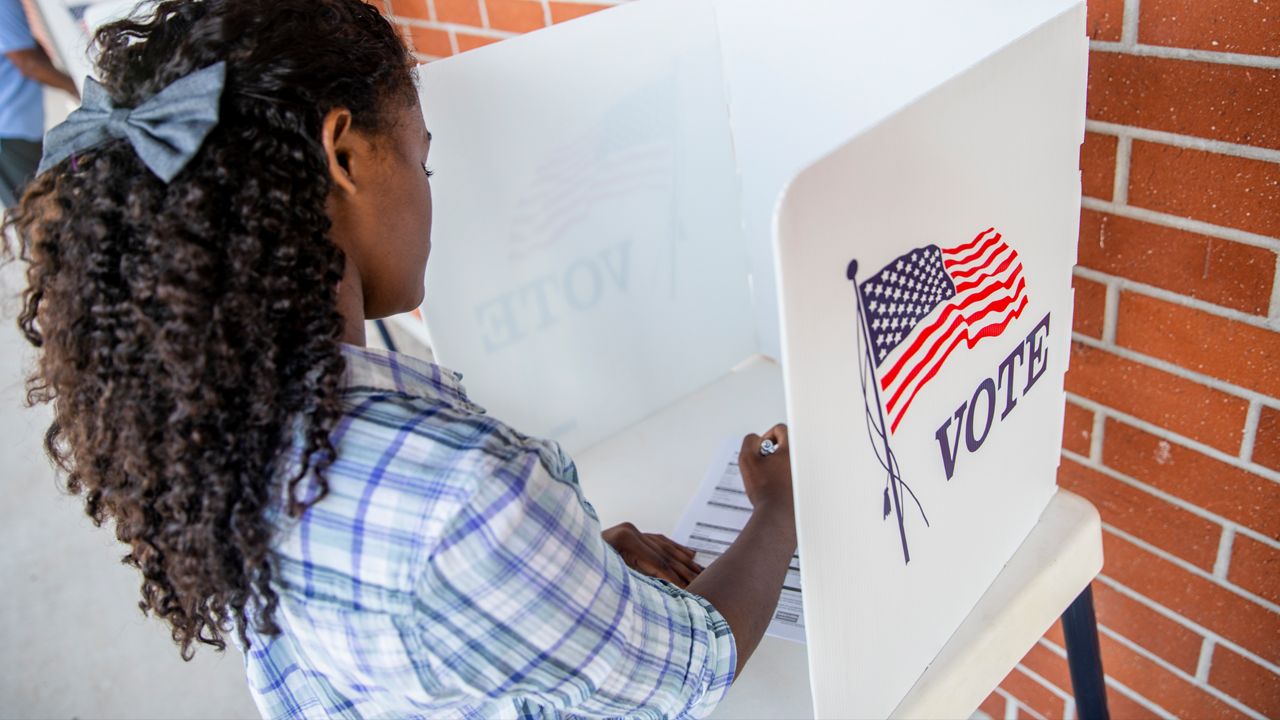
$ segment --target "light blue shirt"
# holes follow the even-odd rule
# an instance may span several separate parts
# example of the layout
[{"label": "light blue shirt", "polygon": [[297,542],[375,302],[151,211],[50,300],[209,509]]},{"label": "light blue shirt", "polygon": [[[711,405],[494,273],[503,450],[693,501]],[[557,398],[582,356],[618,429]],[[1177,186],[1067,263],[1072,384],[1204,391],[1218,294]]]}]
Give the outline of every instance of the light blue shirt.
[{"label": "light blue shirt", "polygon": [[[467,398],[456,372],[403,354],[341,344],[346,364],[343,397],[345,413],[332,435],[338,456],[327,472],[329,493],[298,519],[275,513],[273,584],[280,598],[274,618],[283,632],[271,637],[250,630],[251,647],[245,657],[250,689],[264,718],[390,718],[551,720],[577,717],[681,720],[704,717],[717,705],[733,680],[737,647],[726,620],[708,601],[674,585],[633,571],[603,538],[595,510],[584,498],[573,461],[552,441],[525,436],[486,414]],[[283,473],[291,477],[302,451],[294,445]],[[297,496],[311,497],[304,482]]]},{"label": "light blue shirt", "polygon": [[39,83],[24,76],[14,64],[7,59],[5,53],[37,47],[29,26],[20,0],[0,0],[0,138],[15,138],[35,141],[43,138],[43,103],[42,90]]}]

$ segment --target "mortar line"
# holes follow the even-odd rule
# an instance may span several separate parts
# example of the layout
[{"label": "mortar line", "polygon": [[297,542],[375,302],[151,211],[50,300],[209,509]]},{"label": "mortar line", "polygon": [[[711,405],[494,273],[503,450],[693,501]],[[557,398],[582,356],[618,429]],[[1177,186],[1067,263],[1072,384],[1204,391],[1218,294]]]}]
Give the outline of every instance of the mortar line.
[{"label": "mortar line", "polygon": [[461,32],[467,34],[498,39],[508,39],[521,34],[507,31],[449,22],[427,21],[416,19],[402,19],[398,21],[409,26],[453,32]]},{"label": "mortar line", "polygon": [[1154,424],[1071,392],[1066,392],[1067,398],[1078,404],[1095,411],[1106,412],[1109,416],[1124,422],[1159,438],[1208,456],[1233,467],[1259,476],[1271,481],[1280,482],[1280,472],[1254,463],[1242,463],[1238,457],[1229,455],[1222,451],[1165,429]]},{"label": "mortar line", "polygon": [[1137,46],[1138,34],[1140,15],[1140,0],[1124,0],[1122,13],[1121,38],[1118,44],[1127,49]]},{"label": "mortar line", "polygon": [[1115,346],[1118,320],[1118,309],[1120,293],[1119,284],[1113,281],[1108,283],[1105,288],[1104,313],[1104,322],[1101,342],[1108,346]]},{"label": "mortar line", "polygon": [[1213,570],[1213,574],[1223,580],[1229,582],[1228,577],[1229,566],[1235,537],[1235,529],[1228,524],[1224,529],[1220,539]]},{"label": "mortar line", "polygon": [[1101,464],[1103,461],[1103,449],[1106,413],[1094,410],[1090,441],[1090,454],[1089,459],[1093,462]]},{"label": "mortar line", "polygon": [[1112,202],[1122,205],[1127,204],[1127,196],[1128,192],[1132,143],[1132,137],[1125,135],[1120,135],[1117,141],[1115,176],[1113,180],[1113,193]]},{"label": "mortar line", "polygon": [[1268,162],[1280,162],[1280,150],[1259,147],[1171,132],[1137,127],[1097,120],[1086,120],[1086,130],[1096,133],[1117,136],[1118,140],[1133,139],[1159,143],[1166,145]]},{"label": "mortar line", "polygon": [[[1104,675],[1104,682],[1113,689],[1145,707],[1163,718],[1175,718],[1169,712],[1138,693],[1120,683],[1109,676]],[[1042,637],[1037,642],[1066,661],[1067,655],[1065,649],[1046,638]]]},{"label": "mortar line", "polygon": [[1280,58],[1246,54],[1142,44],[1127,45],[1123,42],[1094,40],[1089,40],[1090,51],[1120,53],[1142,57],[1151,57],[1176,60],[1184,60],[1242,67],[1250,67],[1262,69],[1280,69]]},{"label": "mortar line", "polygon": [[1177,716],[1172,713],[1161,706],[1120,682],[1109,677],[1104,678],[1105,684],[1125,696],[1159,716],[1163,720],[1177,720]]},{"label": "mortar line", "polygon": [[1073,331],[1072,340],[1093,348],[1105,350],[1125,359],[1152,367],[1187,380],[1210,387],[1221,392],[1232,394],[1248,400],[1263,402],[1273,399],[1263,393],[1178,365],[1169,361],[1142,353],[1110,343]]},{"label": "mortar line", "polygon": [[[1260,658],[1255,654],[1242,648],[1236,644],[1186,618],[1181,616],[1108,576],[1099,574],[1099,580],[1134,601],[1178,624],[1204,636],[1207,641],[1211,641],[1215,646],[1220,645],[1238,653],[1274,673],[1280,672],[1274,665]],[[1191,677],[1187,673],[1140,644],[1107,626],[1099,625],[1099,631],[1120,642],[1133,650],[1179,674],[1185,679]],[[1066,654],[1065,650],[1043,636],[1038,642],[1065,659]],[[1105,682],[1118,686],[1134,699],[1141,696],[1134,697],[1135,693],[1108,675]],[[1197,668],[1196,675],[1198,678],[1205,662],[1203,654],[1205,647],[1202,643],[1201,654],[1197,658]]]},{"label": "mortar line", "polygon": [[1071,697],[1070,692],[1059,687],[1050,681],[1029,668],[1024,664],[1019,662],[1015,667],[1030,677],[1034,681],[1060,698],[1065,700]]},{"label": "mortar line", "polygon": [[1280,240],[1260,234],[1160,212],[1130,205],[1123,205],[1084,196],[1081,201],[1082,207],[1155,224],[1273,250],[1280,251]]},{"label": "mortar line", "polygon": [[1277,253],[1276,264],[1276,271],[1273,276],[1272,289],[1269,311],[1269,318],[1274,321],[1280,322],[1280,253]]},{"label": "mortar line", "polygon": [[1017,720],[1017,701],[1006,691],[998,687],[993,691],[1005,700],[1004,720]]},{"label": "mortar line", "polygon": [[1261,402],[1251,401],[1246,415],[1240,452],[1240,459],[1245,462],[1251,462],[1256,441],[1256,437],[1260,421],[1261,410],[1263,406]]},{"label": "mortar line", "polygon": [[1048,720],[1045,717],[1025,703],[1011,696],[1010,701],[1014,703],[1019,713],[1024,713],[1028,716],[1037,720]]},{"label": "mortar line", "polygon": [[1073,268],[1074,275],[1103,284],[1117,283],[1120,290],[1136,292],[1184,307],[1195,309],[1213,315],[1259,328],[1280,331],[1280,317],[1274,318],[1251,314],[1237,309],[1223,306],[1138,281],[1078,265]]},{"label": "mortar line", "polygon": [[1104,574],[1099,574],[1099,579],[1123,595],[1171,621],[1202,636],[1211,637],[1217,645],[1225,647],[1258,664],[1273,674],[1280,674],[1280,667],[1249,650],[1169,608]]},{"label": "mortar line", "polygon": [[1195,677],[1188,674],[1157,655],[1119,634],[1104,626],[1100,626],[1099,631],[1107,635],[1136,653],[1157,664],[1167,671],[1227,704],[1244,714],[1255,720],[1268,720],[1265,716],[1252,709],[1218,689],[1210,685],[1197,682]]},{"label": "mortar line", "polygon": [[1214,642],[1211,638],[1206,637],[1203,640],[1197,662],[1195,677],[1198,682],[1207,683],[1211,667],[1211,660],[1213,652]]},{"label": "mortar line", "polygon": [[1274,549],[1280,550],[1280,540],[1269,538],[1264,534],[1246,527],[1237,522],[1207,510],[1192,502],[1120,472],[1107,466],[1102,462],[1095,462],[1064,448],[1061,455],[1066,458],[1129,486],[1152,495],[1200,518],[1230,528],[1235,534],[1242,534]]},{"label": "mortar line", "polygon": [[1231,592],[1241,598],[1258,605],[1274,614],[1280,614],[1280,605],[1247,590],[1216,578],[1213,574],[1203,570],[1194,564],[1156,546],[1130,533],[1107,522],[1103,522],[1102,527],[1117,536],[1166,561],[1179,567],[1183,570],[1199,577]]}]

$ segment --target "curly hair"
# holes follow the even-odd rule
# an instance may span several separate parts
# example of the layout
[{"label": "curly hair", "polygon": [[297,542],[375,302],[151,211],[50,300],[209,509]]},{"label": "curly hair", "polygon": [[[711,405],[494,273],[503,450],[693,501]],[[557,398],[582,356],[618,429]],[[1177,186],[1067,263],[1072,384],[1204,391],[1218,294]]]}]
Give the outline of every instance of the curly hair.
[{"label": "curly hair", "polygon": [[193,657],[195,641],[223,649],[233,627],[246,648],[249,622],[263,634],[279,634],[270,550],[272,512],[299,515],[328,492],[324,474],[337,455],[329,436],[341,415],[342,330],[336,292],[345,257],[329,236],[329,170],[321,135],[322,118],[334,107],[350,109],[353,126],[378,138],[405,104],[416,102],[412,58],[387,20],[361,0],[175,0],[152,6],[146,14],[104,26],[94,37],[100,80],[117,106],[134,107],[182,76],[222,60],[228,64],[218,123],[189,164],[167,185],[150,173],[125,139],[111,141],[63,161],[31,181],[4,226],[6,256],[27,261],[27,278],[18,325],[40,354],[39,364],[27,381],[27,403],[52,402],[54,416],[44,447],[97,526],[109,520],[142,579],[140,608],[167,621],[184,660]]}]

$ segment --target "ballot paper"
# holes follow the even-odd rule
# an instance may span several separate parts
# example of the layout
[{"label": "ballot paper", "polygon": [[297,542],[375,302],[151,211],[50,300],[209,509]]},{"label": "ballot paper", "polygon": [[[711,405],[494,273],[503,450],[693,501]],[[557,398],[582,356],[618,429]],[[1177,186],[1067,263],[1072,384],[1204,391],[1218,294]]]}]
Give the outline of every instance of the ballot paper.
[{"label": "ballot paper", "polygon": [[[685,511],[676,529],[674,539],[696,551],[695,561],[705,567],[714,562],[737,537],[750,517],[752,506],[746,494],[737,459],[741,444],[741,438],[726,438],[717,452],[694,498]],[[800,643],[805,643],[804,618],[801,597],[799,554],[793,554],[778,603],[765,634]]]}]

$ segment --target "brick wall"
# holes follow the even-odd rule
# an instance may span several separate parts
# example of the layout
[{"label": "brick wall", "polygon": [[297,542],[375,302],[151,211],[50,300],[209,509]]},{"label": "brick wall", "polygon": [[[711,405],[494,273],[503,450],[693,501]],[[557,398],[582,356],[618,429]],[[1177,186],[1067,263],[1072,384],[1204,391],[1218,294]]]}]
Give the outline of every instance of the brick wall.
[{"label": "brick wall", "polygon": [[[1201,718],[1280,717],[1280,281],[1280,2],[1272,0],[1090,0],[1088,28],[1092,37],[1086,134],[1081,156],[1084,195],[1076,286],[1076,316],[1059,484],[1092,500],[1103,517],[1106,566],[1094,587],[1112,715],[1117,718],[1176,717]],[[375,0],[401,27],[423,61],[443,57],[616,4],[536,0]],[[1060,627],[1054,626],[984,704],[981,710],[993,718],[1072,718],[1074,713]]]},{"label": "brick wall", "polygon": [[[1102,513],[1106,562],[1094,588],[1113,717],[1280,718],[1280,377],[1280,284],[1277,280],[1280,227],[1280,3],[1266,0],[1090,0],[1088,28],[1092,39],[1085,143],[1082,148],[1083,194],[1074,340],[1059,485],[1088,497]],[[1060,628],[1055,627],[1009,676],[984,708],[994,718],[1024,715],[1056,719],[1073,715]]]},{"label": "brick wall", "polygon": [[406,38],[420,59],[427,61],[453,55],[509,37],[575,18],[619,3],[623,0],[607,0],[603,2],[581,2],[577,0],[366,0],[381,9],[403,29]]}]

